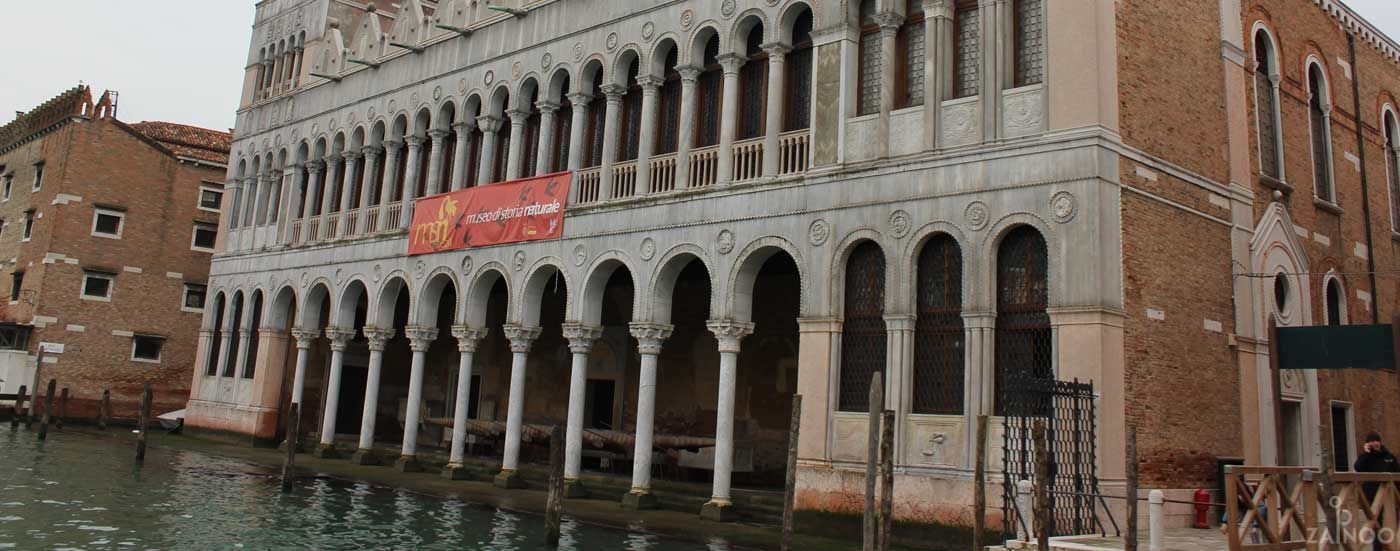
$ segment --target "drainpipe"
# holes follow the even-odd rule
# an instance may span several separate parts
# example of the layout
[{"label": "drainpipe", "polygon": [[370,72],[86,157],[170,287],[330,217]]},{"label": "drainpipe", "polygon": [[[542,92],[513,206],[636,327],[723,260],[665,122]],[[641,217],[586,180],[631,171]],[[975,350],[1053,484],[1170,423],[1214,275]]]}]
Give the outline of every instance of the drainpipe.
[{"label": "drainpipe", "polygon": [[1368,271],[1372,298],[1370,302],[1372,323],[1378,325],[1378,294],[1371,221],[1369,188],[1362,122],[1360,111],[1361,105],[1359,97],[1359,69],[1357,65],[1355,35],[1348,32],[1347,36],[1352,74],[1352,85],[1355,125],[1361,180],[1363,222],[1365,227]]}]

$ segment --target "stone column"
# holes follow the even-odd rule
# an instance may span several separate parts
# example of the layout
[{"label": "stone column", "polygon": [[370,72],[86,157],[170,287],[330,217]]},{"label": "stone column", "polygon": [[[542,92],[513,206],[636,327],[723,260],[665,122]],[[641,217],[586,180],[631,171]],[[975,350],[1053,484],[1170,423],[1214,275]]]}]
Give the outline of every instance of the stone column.
[{"label": "stone column", "polygon": [[797,392],[804,397],[804,404],[821,404],[813,407],[804,407],[802,413],[802,429],[799,435],[799,457],[805,460],[825,461],[830,459],[828,444],[829,432],[828,417],[835,384],[832,374],[839,372],[840,359],[839,354],[843,322],[832,318],[798,318],[799,338]]},{"label": "stone column", "polygon": [[983,143],[994,140],[999,132],[997,109],[1001,93],[997,40],[1000,33],[1000,24],[998,15],[1000,0],[978,0],[979,19],[980,76],[981,80],[979,94],[981,101],[981,135]]},{"label": "stone column", "polygon": [[243,183],[237,179],[233,179],[229,181],[230,192],[234,194],[230,210],[227,214],[228,229],[232,230],[237,229],[242,218],[242,207],[244,191]]},{"label": "stone column", "polygon": [[579,476],[581,469],[581,460],[584,413],[589,356],[594,342],[603,335],[603,328],[575,323],[566,323],[563,327],[563,336],[568,340],[572,358],[566,437],[564,474],[565,478],[565,496],[571,498],[585,497],[579,482]]},{"label": "stone column", "polygon": [[378,401],[383,362],[383,354],[388,342],[397,332],[393,328],[383,329],[366,325],[362,330],[367,340],[369,354],[368,371],[359,440],[357,449],[351,459],[352,463],[363,465],[378,465],[379,461],[373,450]]},{"label": "stone column", "polygon": [[443,189],[442,182],[444,143],[449,131],[440,129],[435,129],[428,132],[431,142],[426,190],[426,195],[435,195],[441,193]]},{"label": "stone column", "polygon": [[284,179],[288,178],[292,179],[290,185],[284,185],[282,191],[282,205],[279,209],[279,243],[290,244],[289,228],[292,220],[299,218],[301,213],[302,190],[305,184],[302,176],[301,165],[294,165],[284,172]]},{"label": "stone column", "polygon": [[600,182],[599,200],[607,200],[613,198],[613,166],[616,162],[622,104],[626,91],[626,87],[615,84],[609,84],[602,87],[606,100],[606,107],[604,137],[602,147],[602,157],[600,165]]},{"label": "stone column", "polygon": [[318,456],[322,458],[334,458],[338,456],[334,448],[334,442],[339,402],[339,397],[343,368],[344,352],[355,333],[353,328],[328,327],[325,332],[329,340],[332,353],[323,412]]},{"label": "stone column", "polygon": [[636,420],[632,486],[628,494],[623,497],[622,507],[635,510],[656,508],[656,501],[650,490],[654,429],[656,380],[659,355],[665,340],[672,334],[674,328],[670,325],[643,323],[633,323],[630,328],[632,336],[638,340],[641,360]]},{"label": "stone column", "polygon": [[[385,152],[385,170],[381,182],[379,204],[385,207],[394,201],[394,190],[398,169],[400,150],[403,144],[397,140],[385,140],[384,144]],[[381,213],[376,231],[384,231],[389,229],[387,211]]]},{"label": "stone column", "polygon": [[540,129],[537,148],[537,159],[535,170],[535,176],[553,173],[553,167],[550,162],[555,147],[554,136],[555,119],[560,103],[549,101],[538,101],[535,106],[541,114]]},{"label": "stone column", "polygon": [[712,498],[702,509],[701,517],[715,521],[732,520],[731,483],[734,444],[733,429],[738,357],[742,340],[753,332],[754,325],[750,323],[729,321],[711,321],[706,325],[717,338],[720,355],[720,370],[716,428],[715,464],[714,468]]},{"label": "stone column", "polygon": [[293,329],[292,334],[296,341],[297,352],[291,400],[293,404],[301,404],[304,390],[305,375],[308,359],[309,350],[320,334],[320,330],[298,329]]},{"label": "stone column", "polygon": [[916,315],[884,315],[887,334],[886,371],[884,376],[886,409],[895,411],[896,419],[894,447],[895,457],[904,457],[904,420],[910,412],[912,396],[912,369]]},{"label": "stone column", "polygon": [[[339,193],[338,189],[342,182],[342,164],[340,160],[340,153],[330,155],[326,157],[327,168],[324,189],[322,196],[320,215],[324,217],[330,214],[338,205],[335,200]],[[329,231],[323,221],[322,232]]]},{"label": "stone column", "polygon": [[694,144],[695,122],[698,105],[697,82],[702,70],[694,66],[676,67],[682,82],[678,128],[676,183],[676,189],[682,189],[690,187],[690,155]]},{"label": "stone column", "polygon": [[[251,327],[244,327],[239,329],[238,333],[237,354],[234,358],[234,362],[232,366],[231,377],[237,379],[242,376],[243,366],[248,360],[248,354],[251,343]],[[244,323],[250,325],[252,316],[244,314]]]},{"label": "stone column", "polygon": [[285,185],[287,178],[292,175],[288,171],[282,170],[273,171],[272,180],[272,184],[268,199],[268,212],[265,224],[271,225],[280,222],[285,211],[284,191],[287,186]]},{"label": "stone column", "polygon": [[456,390],[450,457],[449,462],[443,469],[441,473],[443,477],[453,480],[465,480],[467,476],[464,459],[467,431],[468,413],[474,353],[480,340],[487,335],[487,329],[459,325],[452,328],[452,334],[458,340],[459,356],[459,366]]},{"label": "stone column", "polygon": [[264,99],[271,97],[273,88],[273,76],[272,72],[273,62],[270,57],[262,61],[262,70],[264,74],[262,95]]},{"label": "stone column", "polygon": [[477,123],[482,132],[482,144],[479,152],[478,167],[478,178],[477,185],[486,185],[494,182],[496,174],[494,174],[496,149],[498,140],[498,133],[503,123],[502,119],[490,115],[477,117]]},{"label": "stone column", "polygon": [[298,87],[300,77],[302,70],[302,63],[304,56],[304,49],[301,45],[295,48],[295,55],[293,67],[292,84],[292,88]]},{"label": "stone column", "polygon": [[263,226],[267,224],[270,218],[272,202],[274,197],[272,191],[274,180],[272,171],[269,169],[260,176],[260,184],[258,190],[259,194],[256,199],[254,218],[253,222],[255,226]]},{"label": "stone column", "polygon": [[402,184],[400,228],[407,229],[411,223],[413,203],[416,197],[421,150],[425,138],[410,136],[405,139],[408,150],[407,166]]},{"label": "stone column", "polygon": [[[319,191],[321,178],[320,175],[324,165],[324,161],[308,161],[306,164],[309,178],[309,182],[303,203],[302,202],[301,217],[304,223],[317,213],[316,208],[315,198]],[[303,233],[303,240],[308,240],[308,236]],[[303,232],[307,231],[303,226]]]},{"label": "stone column", "polygon": [[225,369],[224,368],[225,364],[230,361],[230,354],[237,352],[233,340],[234,332],[232,326],[232,315],[226,315],[225,327],[221,328],[221,343],[218,343],[219,348],[219,352],[216,358],[215,369],[215,375],[220,377],[224,376]]},{"label": "stone column", "polygon": [[924,126],[923,141],[925,150],[938,148],[938,139],[940,126],[941,104],[945,98],[948,80],[952,65],[945,46],[947,33],[951,27],[952,7],[948,0],[922,0],[925,17],[924,23],[926,48],[924,69],[925,73],[925,81],[923,115]]},{"label": "stone column", "polygon": [[401,455],[394,465],[401,472],[421,472],[422,468],[416,457],[416,448],[422,396],[423,375],[427,351],[438,335],[438,329],[420,326],[410,326],[405,329],[413,353],[412,358],[409,390],[405,414],[405,424]]},{"label": "stone column", "polygon": [[[589,110],[589,105],[593,98],[592,94],[579,93],[569,94],[572,117],[570,132],[570,156],[566,163],[569,171],[576,171],[582,169],[585,158],[585,145],[587,137],[587,126]],[[574,189],[578,189],[575,184]]]},{"label": "stone column", "polygon": [[762,177],[773,178],[779,175],[782,157],[780,135],[783,131],[784,99],[786,82],[785,55],[794,48],[784,43],[769,43],[762,47],[769,54],[768,83],[766,102],[766,113]]},{"label": "stone column", "polygon": [[741,56],[730,53],[721,55],[719,59],[723,69],[723,95],[720,111],[721,123],[716,182],[719,186],[733,182],[734,164],[733,152],[736,135],[739,112],[739,72],[747,60]]},{"label": "stone column", "polygon": [[506,112],[512,128],[507,153],[506,181],[515,180],[521,178],[523,173],[523,163],[525,156],[524,128],[530,113],[519,109],[513,109]]},{"label": "stone column", "polygon": [[[361,151],[365,161],[363,176],[360,180],[360,192],[359,205],[362,212],[376,200],[373,194],[374,185],[373,178],[379,167],[380,151],[379,147],[367,146]],[[361,228],[361,232],[369,232],[374,230],[374,228]]]},{"label": "stone column", "polygon": [[528,354],[534,342],[542,331],[537,327],[527,327],[511,324],[503,327],[504,335],[509,339],[512,353],[512,365],[509,392],[507,427],[502,472],[495,477],[494,484],[498,487],[508,489],[524,488],[524,483],[518,472],[519,451],[522,434],[524,402],[525,398],[525,371],[527,366]]},{"label": "stone column", "polygon": [[880,28],[881,48],[881,80],[880,113],[876,138],[878,159],[884,159],[889,157],[890,127],[890,117],[893,110],[896,93],[895,73],[898,64],[897,43],[898,31],[904,20],[902,15],[892,12],[877,14],[876,19]]},{"label": "stone column", "polygon": [[452,191],[464,189],[468,183],[467,178],[468,157],[470,150],[470,141],[473,131],[476,127],[476,121],[472,119],[467,119],[453,125],[456,135],[456,146],[454,150],[453,170],[450,185]]},{"label": "stone column", "polygon": [[[996,312],[981,312],[965,311],[963,315],[965,348],[964,357],[964,397],[967,427],[975,427],[978,415],[994,415],[994,373],[995,365],[994,352]],[[976,433],[969,430],[965,452],[970,461],[975,461],[976,445]]]},{"label": "stone column", "polygon": [[245,227],[253,226],[255,219],[255,213],[259,195],[259,179],[256,175],[244,180],[244,190],[242,202],[242,208],[240,226]]},{"label": "stone column", "polygon": [[[199,332],[199,337],[196,354],[198,354],[196,358],[198,367],[191,390],[197,392],[200,386],[200,380],[204,377],[208,376],[209,370],[209,357],[213,347],[217,347],[220,343],[214,339],[214,329],[201,329]],[[217,367],[217,354],[215,354],[214,362],[214,366]]]},{"label": "stone column", "polygon": [[340,199],[339,212],[343,214],[339,227],[339,236],[348,236],[351,225],[350,212],[356,191],[357,177],[356,179],[359,152],[345,152],[343,155],[345,160],[344,173],[340,191]]},{"label": "stone column", "polygon": [[664,79],[650,75],[646,75],[638,78],[643,94],[641,109],[639,145],[636,163],[636,194],[645,194],[651,192],[651,159],[654,153],[657,129],[658,93]]}]

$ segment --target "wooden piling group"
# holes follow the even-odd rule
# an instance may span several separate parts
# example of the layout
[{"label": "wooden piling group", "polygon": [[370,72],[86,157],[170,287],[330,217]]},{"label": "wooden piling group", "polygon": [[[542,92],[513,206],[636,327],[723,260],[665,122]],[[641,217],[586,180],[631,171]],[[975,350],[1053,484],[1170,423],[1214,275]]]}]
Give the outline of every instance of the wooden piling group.
[{"label": "wooden piling group", "polygon": [[57,383],[55,379],[50,379],[47,389],[43,414],[40,427],[38,434],[38,440],[44,440],[47,438],[48,430],[51,419],[51,413],[53,409],[54,396]]},{"label": "wooden piling group", "polygon": [[299,404],[294,402],[290,406],[288,413],[285,446],[286,453],[282,472],[281,489],[284,493],[291,491],[295,475],[295,456],[298,444],[300,420],[299,411]]}]

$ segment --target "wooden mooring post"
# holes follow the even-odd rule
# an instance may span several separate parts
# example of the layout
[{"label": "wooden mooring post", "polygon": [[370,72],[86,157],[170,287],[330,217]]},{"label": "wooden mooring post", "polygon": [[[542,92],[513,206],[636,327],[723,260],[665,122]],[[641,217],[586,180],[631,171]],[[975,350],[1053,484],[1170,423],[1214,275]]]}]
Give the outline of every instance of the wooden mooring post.
[{"label": "wooden mooring post", "polygon": [[780,546],[780,551],[791,551],[793,534],[795,527],[795,490],[803,396],[798,394],[793,396],[790,426],[789,442],[787,459],[783,515],[783,528]]},{"label": "wooden mooring post", "polygon": [[988,419],[988,415],[979,415],[977,421],[976,445],[974,471],[974,522],[973,551],[983,551],[985,544],[983,540],[986,524],[986,497],[986,462]]},{"label": "wooden mooring post", "polygon": [[1138,551],[1138,535],[1139,487],[1137,453],[1137,426],[1131,423],[1127,426],[1126,441],[1126,485],[1125,492],[1127,500],[1126,521],[1126,527],[1124,535],[1124,551]]},{"label": "wooden mooring post", "polygon": [[299,441],[299,404],[294,402],[289,406],[285,443],[285,458],[282,472],[281,489],[284,493],[290,492],[295,478],[295,456]]},{"label": "wooden mooring post", "polygon": [[69,395],[69,388],[65,387],[62,388],[60,393],[55,426],[59,429],[63,428],[66,416],[66,406]]},{"label": "wooden mooring post", "polygon": [[35,409],[38,405],[38,397],[41,373],[45,349],[41,343],[37,354],[32,383],[32,387],[34,395],[29,404],[26,421],[26,428],[30,427],[36,419],[36,413]]},{"label": "wooden mooring post", "polygon": [[880,425],[884,402],[882,375],[879,371],[872,374],[869,392],[868,424],[867,426],[868,440],[866,464],[865,498],[863,524],[863,551],[875,551],[878,543],[878,525],[876,515],[876,491],[878,474]]},{"label": "wooden mooring post", "polygon": [[1035,523],[1034,532],[1037,542],[1037,550],[1050,550],[1049,541],[1051,528],[1050,501],[1050,470],[1048,442],[1045,424],[1043,420],[1035,420],[1033,428],[1034,456],[1035,463],[1034,512]]},{"label": "wooden mooring post", "polygon": [[892,505],[894,492],[893,483],[893,467],[894,463],[893,452],[894,428],[895,412],[891,410],[884,410],[882,414],[880,451],[881,475],[880,524],[879,551],[890,551],[891,547],[893,527]]},{"label": "wooden mooring post", "polygon": [[545,538],[548,546],[557,547],[561,537],[562,506],[565,489],[563,472],[564,456],[564,430],[562,426],[556,425],[552,428],[550,440],[550,462],[548,484],[548,495],[546,509],[545,524],[546,533]]},{"label": "wooden mooring post", "polygon": [[27,385],[21,385],[14,403],[13,412],[10,424],[12,430],[16,430],[21,416],[21,411],[26,397],[27,389]]},{"label": "wooden mooring post", "polygon": [[38,434],[38,440],[46,440],[51,418],[51,412],[53,409],[54,395],[56,391],[56,379],[50,379],[46,392],[44,409]]},{"label": "wooden mooring post", "polygon": [[104,389],[99,411],[98,422],[98,426],[99,430],[106,430],[108,425],[108,421],[110,414],[110,389]]},{"label": "wooden mooring post", "polygon": [[152,395],[151,383],[147,381],[144,386],[140,408],[138,423],[138,435],[136,451],[136,460],[140,462],[144,461],[147,447],[147,440],[148,426],[150,419]]}]

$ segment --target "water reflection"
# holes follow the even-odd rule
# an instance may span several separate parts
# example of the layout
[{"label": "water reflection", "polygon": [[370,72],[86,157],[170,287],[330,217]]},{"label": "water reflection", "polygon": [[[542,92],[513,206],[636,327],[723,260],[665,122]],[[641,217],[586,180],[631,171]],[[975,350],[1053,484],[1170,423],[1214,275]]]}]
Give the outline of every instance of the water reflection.
[{"label": "water reflection", "polygon": [[[406,549],[464,549],[484,551],[524,551],[544,548],[541,517],[477,506],[454,499],[442,500],[377,486],[319,478],[303,480],[292,494],[281,494],[275,470],[204,454],[152,448],[143,467],[135,468],[129,444],[72,433],[52,432],[47,442],[38,443],[31,431],[0,431],[0,549],[324,549],[347,548]],[[562,522],[560,549],[567,551],[623,549],[630,551],[731,551],[727,545],[713,542],[705,546],[669,541],[634,530],[616,531],[586,525],[567,515]]]}]

